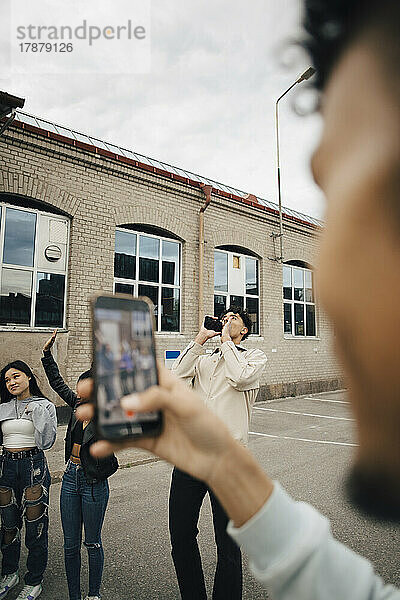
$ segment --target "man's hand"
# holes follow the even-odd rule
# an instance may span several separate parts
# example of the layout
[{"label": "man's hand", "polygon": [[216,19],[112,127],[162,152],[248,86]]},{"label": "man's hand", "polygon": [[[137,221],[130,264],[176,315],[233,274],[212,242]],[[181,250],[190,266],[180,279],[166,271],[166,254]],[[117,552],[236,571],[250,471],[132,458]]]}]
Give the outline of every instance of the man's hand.
[{"label": "man's hand", "polygon": [[[202,325],[202,326],[196,337],[194,341],[201,345],[203,345],[207,340],[220,335],[220,332],[217,332],[213,330],[209,330],[204,327],[204,325]],[[215,320],[219,320],[216,317]]]},{"label": "man's hand", "polygon": [[58,332],[57,327],[53,332],[52,336],[47,340],[43,347],[43,352],[47,351],[51,349],[56,339],[56,337]]},{"label": "man's hand", "polygon": [[225,324],[222,330],[221,337],[221,343],[223,343],[227,341],[232,341],[232,339],[230,333],[231,322],[231,318],[229,318]]},{"label": "man's hand", "polygon": [[[104,440],[92,445],[90,451],[95,457],[103,457],[121,449],[129,447],[140,447],[153,453],[200,479],[210,481],[216,468],[236,444],[224,424],[207,409],[199,397],[165,368],[159,365],[160,385],[152,387],[141,394],[126,396],[121,401],[122,406],[126,411],[143,412],[162,410],[164,418],[163,430],[160,436],[153,438],[142,438],[135,440],[127,440],[120,443],[112,443]],[[78,419],[83,420],[92,419],[94,410],[92,403],[79,406],[76,413]],[[83,401],[88,400],[92,391],[92,382],[88,379],[79,383],[77,390]]]}]

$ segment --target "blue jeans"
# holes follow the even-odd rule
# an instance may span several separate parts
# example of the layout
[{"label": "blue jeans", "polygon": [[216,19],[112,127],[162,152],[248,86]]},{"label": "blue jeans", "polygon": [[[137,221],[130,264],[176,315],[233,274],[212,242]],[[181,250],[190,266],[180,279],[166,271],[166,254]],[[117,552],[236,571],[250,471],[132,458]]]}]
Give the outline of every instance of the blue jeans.
[{"label": "blue jeans", "polygon": [[51,481],[46,459],[42,450],[31,457],[14,459],[4,455],[0,456],[0,511],[2,524],[1,529],[2,575],[7,575],[18,571],[21,546],[21,532],[23,521],[25,521],[25,544],[28,550],[27,564],[27,572],[24,578],[26,584],[35,585],[41,583],[48,559],[48,514],[49,490]]},{"label": "blue jeans", "polygon": [[81,560],[82,526],[84,526],[85,536],[84,544],[88,550],[89,566],[89,596],[99,596],[104,562],[104,555],[101,538],[101,531],[109,497],[109,488],[107,480],[90,483],[86,481],[83,470],[80,466],[69,461],[63,477],[60,498],[61,517],[64,536],[64,552],[65,566],[70,600],[81,600],[80,576]]}]

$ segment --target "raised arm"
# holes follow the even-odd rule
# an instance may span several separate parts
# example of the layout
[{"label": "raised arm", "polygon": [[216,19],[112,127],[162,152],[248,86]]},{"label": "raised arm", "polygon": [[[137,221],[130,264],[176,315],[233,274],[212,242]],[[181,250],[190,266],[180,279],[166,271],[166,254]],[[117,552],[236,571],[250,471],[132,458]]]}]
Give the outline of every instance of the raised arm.
[{"label": "raised arm", "polygon": [[193,341],[186,347],[175,361],[172,367],[172,371],[181,379],[189,383],[196,374],[196,367],[201,356],[205,354],[205,351],[203,347],[204,343],[209,339],[220,334],[212,330],[208,330],[203,325]]},{"label": "raised arm", "polygon": [[193,340],[181,353],[177,359],[174,361],[171,371],[181,379],[186,380],[189,384],[196,372],[196,367],[201,356],[205,354],[204,348]]},{"label": "raised arm", "polygon": [[43,348],[43,356],[41,359],[47,378],[51,387],[68,405],[74,408],[78,400],[77,394],[67,385],[60,374],[58,366],[51,353],[51,348],[54,343],[57,333],[57,329],[46,343]]}]

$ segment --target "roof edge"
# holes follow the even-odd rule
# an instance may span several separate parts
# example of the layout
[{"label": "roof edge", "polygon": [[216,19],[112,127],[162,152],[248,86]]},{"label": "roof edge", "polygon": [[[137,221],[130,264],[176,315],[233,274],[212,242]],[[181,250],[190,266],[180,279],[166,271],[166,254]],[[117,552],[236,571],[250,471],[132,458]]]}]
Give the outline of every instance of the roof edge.
[{"label": "roof edge", "polygon": [[[242,196],[227,192],[215,186],[216,182],[211,181],[206,178],[202,181],[198,181],[158,167],[149,165],[114,152],[57,133],[15,119],[11,126],[26,131],[63,143],[107,159],[115,160],[120,163],[129,166],[164,177],[168,179],[200,189],[202,183],[206,184],[209,183],[213,184],[211,193],[220,197],[236,201],[272,214],[278,216],[279,212],[278,206],[274,208],[265,205],[259,202],[256,196],[252,194],[245,194]],[[310,222],[293,215],[288,214],[283,207],[283,216],[284,220],[294,222],[315,230],[323,229],[323,223],[312,217],[316,221],[320,224]],[[17,116],[22,113],[18,111]],[[58,126],[66,129],[64,126]],[[202,176],[198,176],[200,180]],[[28,115],[35,118],[33,115]],[[36,117],[41,120],[42,118]]]}]

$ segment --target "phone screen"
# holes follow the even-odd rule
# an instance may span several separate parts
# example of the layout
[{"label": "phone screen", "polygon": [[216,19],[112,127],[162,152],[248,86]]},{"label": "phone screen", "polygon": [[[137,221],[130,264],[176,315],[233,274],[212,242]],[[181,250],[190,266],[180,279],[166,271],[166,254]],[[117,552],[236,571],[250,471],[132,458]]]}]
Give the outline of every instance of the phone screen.
[{"label": "phone screen", "polygon": [[157,435],[161,430],[162,419],[160,412],[143,413],[127,412],[120,406],[120,400],[123,396],[133,393],[139,393],[158,382],[153,333],[153,315],[149,304],[142,299],[126,298],[115,296],[100,296],[95,299],[93,310],[95,389],[97,412],[96,418],[100,436],[110,439],[116,439],[146,435]]}]

